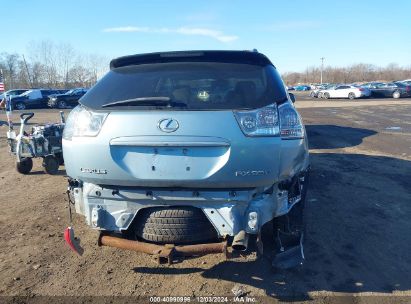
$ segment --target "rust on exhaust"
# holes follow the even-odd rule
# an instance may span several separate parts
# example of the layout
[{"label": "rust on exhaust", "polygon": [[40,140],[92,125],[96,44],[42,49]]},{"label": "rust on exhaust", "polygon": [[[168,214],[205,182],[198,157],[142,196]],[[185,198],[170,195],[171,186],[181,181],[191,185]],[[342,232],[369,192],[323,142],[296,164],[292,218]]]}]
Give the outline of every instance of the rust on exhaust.
[{"label": "rust on exhaust", "polygon": [[172,264],[176,257],[196,256],[219,253],[224,253],[226,257],[228,256],[227,247],[227,242],[201,244],[176,246],[171,244],[162,245],[158,245],[144,242],[129,240],[123,238],[101,234],[98,242],[99,246],[106,246],[129,250],[140,252],[156,256],[160,264],[165,263]]}]

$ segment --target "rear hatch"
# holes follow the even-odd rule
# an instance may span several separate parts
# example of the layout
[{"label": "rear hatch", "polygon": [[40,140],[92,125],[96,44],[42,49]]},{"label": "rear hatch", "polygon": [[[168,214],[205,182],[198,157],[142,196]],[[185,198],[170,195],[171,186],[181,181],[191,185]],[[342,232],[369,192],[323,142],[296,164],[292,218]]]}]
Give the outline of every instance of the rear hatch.
[{"label": "rear hatch", "polygon": [[[77,136],[65,141],[64,155],[68,174],[84,181],[108,185],[164,187],[239,188],[271,185],[278,176],[281,140],[278,136],[270,136],[270,126],[264,125],[258,131],[260,120],[268,121],[278,113],[270,110],[272,105],[287,98],[283,83],[273,65],[261,54],[248,52],[244,58],[221,56],[220,60],[213,54],[212,59],[206,51],[202,56],[187,56],[162,57],[164,62],[159,63],[151,58],[149,62],[132,61],[128,56],[125,66],[112,61],[112,70],[79,101],[85,109],[105,116],[98,136]],[[250,133],[244,129],[244,120],[245,126],[252,125],[255,129]],[[253,125],[253,117],[256,117],[257,125]]]}]

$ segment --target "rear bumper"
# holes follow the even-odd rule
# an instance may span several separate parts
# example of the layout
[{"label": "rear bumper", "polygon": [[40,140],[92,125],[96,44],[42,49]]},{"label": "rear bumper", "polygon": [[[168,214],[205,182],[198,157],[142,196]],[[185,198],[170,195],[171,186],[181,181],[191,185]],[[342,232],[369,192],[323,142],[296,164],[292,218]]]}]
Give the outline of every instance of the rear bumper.
[{"label": "rear bumper", "polygon": [[[290,197],[289,192],[275,184],[264,189],[259,188],[249,189],[190,189],[182,190],[166,188],[153,188],[149,189],[133,188],[105,187],[85,182],[83,185],[72,189],[75,201],[76,212],[84,215],[87,223],[90,227],[99,230],[115,232],[127,231],[141,209],[153,207],[182,206],[191,206],[201,209],[215,228],[220,238],[235,235],[243,229],[250,234],[257,234],[262,226],[276,217],[286,214],[293,206],[301,200],[301,195],[294,194]],[[296,177],[300,181],[304,178]]]}]

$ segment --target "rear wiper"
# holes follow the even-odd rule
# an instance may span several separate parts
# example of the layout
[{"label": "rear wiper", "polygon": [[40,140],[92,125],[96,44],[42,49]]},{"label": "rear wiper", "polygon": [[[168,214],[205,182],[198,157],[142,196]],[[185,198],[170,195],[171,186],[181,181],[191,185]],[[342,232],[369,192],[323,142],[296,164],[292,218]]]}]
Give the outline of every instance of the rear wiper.
[{"label": "rear wiper", "polygon": [[187,104],[180,102],[172,102],[170,98],[171,97],[159,96],[157,97],[142,97],[136,98],[117,101],[109,103],[102,105],[103,109],[104,107],[127,106],[163,106],[171,108],[174,107],[187,107]]}]

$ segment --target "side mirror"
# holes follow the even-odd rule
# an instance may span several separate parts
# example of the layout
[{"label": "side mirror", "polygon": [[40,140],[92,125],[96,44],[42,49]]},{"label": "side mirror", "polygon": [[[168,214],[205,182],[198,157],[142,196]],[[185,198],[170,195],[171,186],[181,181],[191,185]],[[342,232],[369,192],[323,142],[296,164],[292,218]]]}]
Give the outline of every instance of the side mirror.
[{"label": "side mirror", "polygon": [[294,94],[290,93],[289,94],[290,98],[293,103],[295,103],[296,99]]}]

